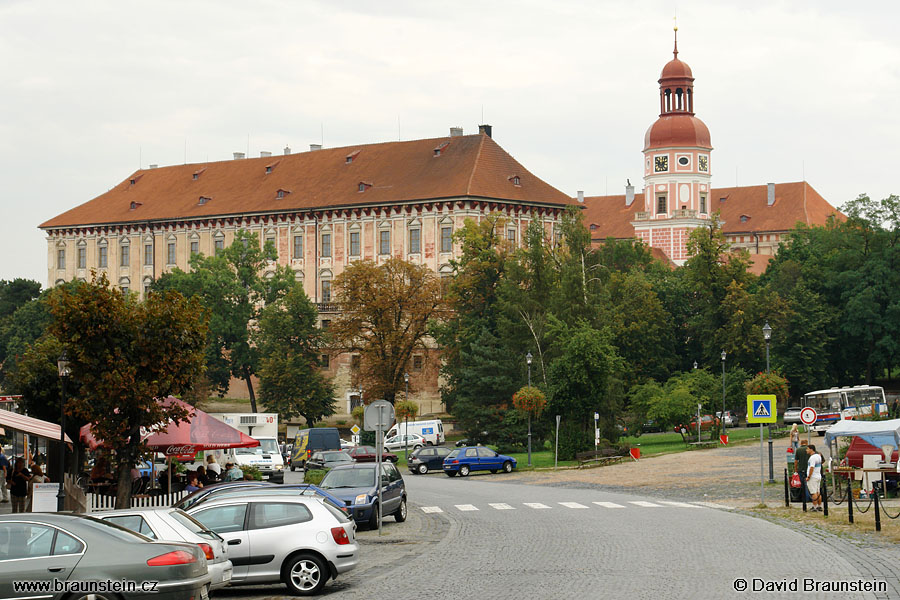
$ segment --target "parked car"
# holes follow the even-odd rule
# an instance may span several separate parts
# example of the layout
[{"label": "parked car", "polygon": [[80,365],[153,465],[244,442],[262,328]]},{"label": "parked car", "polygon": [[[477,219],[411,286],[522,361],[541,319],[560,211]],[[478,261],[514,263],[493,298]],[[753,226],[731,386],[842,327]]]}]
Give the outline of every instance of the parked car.
[{"label": "parked car", "polygon": [[243,495],[250,493],[257,495],[262,494],[312,496],[319,496],[335,508],[348,512],[342,500],[322,489],[312,484],[304,483],[278,485],[260,481],[239,481],[208,485],[181,499],[173,507],[186,511],[196,505],[206,500],[219,497]]},{"label": "parked car", "polygon": [[462,477],[468,476],[471,471],[488,470],[492,473],[496,473],[501,470],[508,473],[517,467],[517,462],[515,458],[500,454],[487,447],[480,446],[476,447],[465,447],[451,450],[443,462],[444,473],[451,477],[458,474]]},{"label": "parked car", "polygon": [[[725,428],[733,428],[739,425],[739,417],[730,411],[725,411],[724,424]],[[715,415],[716,419],[721,419],[722,411],[717,411]]]},{"label": "parked car", "polygon": [[[195,544],[172,542],[155,542],[143,535],[88,515],[68,513],[19,513],[0,516],[0,598],[23,597],[21,592],[13,590],[13,581],[47,582],[51,587],[54,581],[158,581],[156,596],[160,598],[207,598],[210,579],[204,552]],[[120,596],[125,600],[148,598],[146,594],[124,593]],[[63,594],[59,593],[45,597],[60,598]]]},{"label": "parked car", "polygon": [[[701,415],[700,430],[703,431],[711,429],[717,426],[719,422],[718,418],[711,415]],[[695,432],[697,431],[697,419],[695,416],[688,425],[689,430]]]},{"label": "parked car", "polygon": [[327,473],[319,485],[326,490],[342,499],[351,510],[353,519],[359,523],[364,523],[373,528],[377,527],[382,515],[392,515],[398,523],[405,521],[407,516],[407,497],[405,484],[399,471],[395,465],[390,463],[382,463],[382,481],[381,485],[383,508],[379,506],[375,474],[377,465],[370,463],[335,467]]},{"label": "parked car", "polygon": [[340,439],[340,442],[341,450],[346,450],[357,446],[357,444],[353,442],[342,439]]},{"label": "parked car", "polygon": [[661,425],[653,420],[651,418],[642,424],[641,429],[644,433],[657,432],[661,432],[663,429]]},{"label": "parked car", "polygon": [[403,451],[408,448],[411,451],[428,445],[424,437],[417,434],[412,433],[405,435],[397,435],[386,439],[384,445],[386,449],[394,452]]},{"label": "parked car", "polygon": [[[360,463],[369,462],[376,462],[377,453],[375,448],[371,446],[358,446],[347,451],[347,452],[355,461]],[[395,463],[399,460],[398,456],[386,450],[382,451],[382,461],[389,461]]]},{"label": "parked car", "polygon": [[800,415],[802,408],[800,407],[789,407],[784,411],[783,420],[783,424],[801,424]]},{"label": "parked car", "polygon": [[322,427],[301,430],[296,433],[293,443],[290,465],[291,472],[298,468],[305,469],[305,464],[315,451],[334,450],[341,450],[341,442],[338,430],[333,427]]},{"label": "parked car", "polygon": [[137,508],[116,510],[98,513],[97,518],[120,526],[143,535],[154,540],[160,540],[191,543],[199,546],[205,554],[209,574],[211,578],[210,591],[229,585],[233,572],[233,566],[227,555],[227,550],[224,540],[188,514],[179,509],[167,507],[165,508]]},{"label": "parked car", "polygon": [[409,458],[408,465],[410,472],[420,474],[425,474],[432,470],[442,471],[444,458],[451,452],[450,448],[439,446],[428,447],[420,448],[412,453]]},{"label": "parked car", "polygon": [[317,452],[312,455],[307,462],[306,470],[323,469],[329,469],[342,464],[351,464],[355,461],[347,452],[341,451],[328,451],[324,452]]},{"label": "parked car", "polygon": [[465,438],[458,440],[455,442],[455,446],[458,447],[464,447],[469,445],[469,440],[468,438]]},{"label": "parked car", "polygon": [[344,514],[318,498],[305,496],[265,495],[245,495],[240,497],[225,497],[210,499],[194,506],[187,512],[227,541],[230,559],[235,564],[232,585],[283,582],[292,594],[307,596],[320,593],[327,581],[356,567],[359,559],[359,548],[356,538],[356,525]]}]

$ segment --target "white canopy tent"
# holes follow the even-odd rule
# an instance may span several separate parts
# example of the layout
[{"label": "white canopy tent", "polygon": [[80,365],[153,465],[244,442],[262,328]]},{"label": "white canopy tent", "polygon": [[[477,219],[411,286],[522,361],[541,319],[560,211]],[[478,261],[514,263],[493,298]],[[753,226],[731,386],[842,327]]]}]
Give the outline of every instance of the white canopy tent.
[{"label": "white canopy tent", "polygon": [[877,448],[889,445],[900,449],[900,418],[891,420],[879,421],[841,420],[826,431],[826,441],[829,445],[837,437],[860,437],[868,443]]}]

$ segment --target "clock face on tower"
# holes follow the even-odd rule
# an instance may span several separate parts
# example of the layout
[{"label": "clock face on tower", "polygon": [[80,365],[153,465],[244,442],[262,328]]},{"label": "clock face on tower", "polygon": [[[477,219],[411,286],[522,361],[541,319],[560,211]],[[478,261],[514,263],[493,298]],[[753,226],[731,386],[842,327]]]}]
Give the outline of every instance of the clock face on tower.
[{"label": "clock face on tower", "polygon": [[708,157],[706,156],[699,156],[699,161],[698,159],[699,166],[699,170],[704,172],[708,171]]},{"label": "clock face on tower", "polygon": [[663,155],[661,156],[655,156],[655,172],[663,172],[668,171],[668,156]]}]

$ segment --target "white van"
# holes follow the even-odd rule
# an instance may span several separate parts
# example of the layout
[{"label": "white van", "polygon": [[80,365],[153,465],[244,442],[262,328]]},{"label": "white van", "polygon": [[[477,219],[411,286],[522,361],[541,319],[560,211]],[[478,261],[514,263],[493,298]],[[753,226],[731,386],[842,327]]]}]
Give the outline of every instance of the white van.
[{"label": "white van", "polygon": [[394,424],[386,434],[386,438],[410,433],[421,435],[426,441],[428,445],[439,445],[445,443],[445,436],[442,421],[438,420],[415,421],[406,423],[400,422]]}]

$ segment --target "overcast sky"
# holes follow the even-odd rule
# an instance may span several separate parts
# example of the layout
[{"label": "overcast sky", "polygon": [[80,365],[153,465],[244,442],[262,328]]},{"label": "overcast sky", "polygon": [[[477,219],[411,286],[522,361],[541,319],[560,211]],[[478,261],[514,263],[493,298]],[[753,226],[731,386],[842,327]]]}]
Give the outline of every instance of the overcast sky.
[{"label": "overcast sky", "polygon": [[426,2],[422,1],[209,1],[101,2],[0,0],[0,156],[1,164],[0,279],[27,277],[47,284],[47,248],[39,223],[108,190],[140,167],[231,159],[233,151],[280,153],[286,144],[299,152],[320,141],[328,147],[445,136],[454,125],[474,134],[481,119],[494,126],[494,139],[535,174],[571,196],[622,193],[627,177],[640,188],[643,135],[658,115],[658,74],[672,55],[673,15],[677,8],[680,55],[695,75],[695,111],[711,130],[713,187],[807,180],[836,207],[864,192],[877,199],[900,191],[897,178],[900,90],[900,2],[760,1],[749,2],[547,0]]}]

